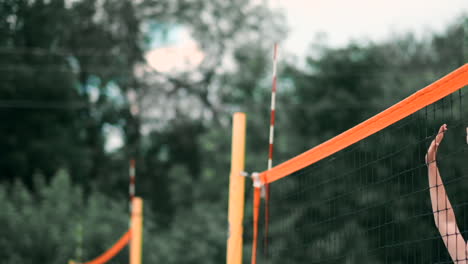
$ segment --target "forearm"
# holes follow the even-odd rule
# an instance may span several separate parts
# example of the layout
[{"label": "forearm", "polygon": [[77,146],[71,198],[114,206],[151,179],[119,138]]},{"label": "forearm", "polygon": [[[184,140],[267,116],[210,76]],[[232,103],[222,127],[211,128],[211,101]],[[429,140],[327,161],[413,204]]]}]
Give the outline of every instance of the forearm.
[{"label": "forearm", "polygon": [[435,223],[454,263],[459,264],[466,264],[466,250],[465,252],[466,242],[459,231],[452,206],[449,200],[441,177],[435,161],[428,165],[429,171],[429,183],[431,200]]},{"label": "forearm", "polygon": [[454,211],[446,193],[445,187],[438,169],[436,158],[438,147],[444,136],[445,131],[447,131],[447,127],[445,123],[440,128],[438,133],[435,138],[431,143],[426,156],[426,163],[428,167],[428,176],[431,201],[435,223],[439,231],[445,245],[454,263],[459,264],[466,264],[466,243],[459,230],[456,221]]},{"label": "forearm", "polygon": [[441,226],[441,228],[445,229],[441,223],[455,223],[455,217],[453,209],[449,199],[446,193],[445,187],[437,167],[437,163],[435,161],[427,165],[429,169],[429,184],[432,207],[436,224],[437,226]]}]

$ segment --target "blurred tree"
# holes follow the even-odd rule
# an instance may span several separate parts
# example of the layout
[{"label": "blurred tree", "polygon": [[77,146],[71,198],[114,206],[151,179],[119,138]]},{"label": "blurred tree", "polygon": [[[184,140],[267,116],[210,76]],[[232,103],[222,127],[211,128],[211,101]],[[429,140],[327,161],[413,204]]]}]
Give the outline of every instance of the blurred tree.
[{"label": "blurred tree", "polygon": [[[145,198],[145,261],[171,263],[221,263],[224,259],[230,137],[230,113],[241,110],[249,114],[247,171],[262,171],[266,166],[271,75],[269,69],[272,43],[284,37],[283,17],[248,0],[232,1],[177,0],[165,1],[143,0],[68,1],[54,0],[50,1],[2,0],[0,4],[0,114],[3,124],[0,128],[0,196],[5,202],[5,214],[0,214],[0,221],[8,228],[0,231],[0,257],[10,263],[63,263],[74,251],[73,246],[62,241],[76,241],[72,232],[81,216],[85,231],[84,258],[92,258],[107,248],[126,227],[126,203],[128,158],[137,157],[137,194]],[[419,40],[410,35],[383,43],[356,43],[340,48],[327,48],[325,44],[316,45],[304,68],[292,62],[283,67],[279,85],[275,164],[303,151],[360,122],[460,65],[466,57],[466,37],[463,33],[467,19],[463,17],[462,22],[437,35]],[[152,46],[155,34],[162,38],[174,28],[188,31],[203,56],[202,62],[194,67],[171,72],[160,72],[144,63],[144,50]],[[124,146],[111,153],[105,151],[105,128],[110,126],[122,131]],[[29,186],[36,185],[36,192],[31,193],[19,184],[11,191],[4,182],[20,179]],[[74,188],[65,176],[51,177],[61,168],[68,169],[73,180],[81,184]],[[336,229],[359,228],[359,223],[346,223]],[[40,174],[53,183],[49,186],[35,177]],[[250,219],[250,205],[247,201],[246,219]],[[298,220],[292,215],[288,224],[294,225]],[[295,233],[283,239],[291,244]],[[114,262],[123,263],[126,259],[123,254]],[[22,221],[36,216],[38,221]]]},{"label": "blurred tree", "polygon": [[[218,186],[227,187],[225,178],[219,176],[226,173],[225,166],[229,150],[225,146],[229,144],[229,139],[225,137],[229,130],[231,109],[232,104],[227,94],[256,89],[256,82],[265,77],[254,73],[248,73],[252,79],[243,83],[233,82],[237,75],[244,72],[244,61],[252,61],[265,55],[265,49],[270,50],[275,36],[283,36],[282,16],[274,13],[266,8],[245,0],[228,2],[220,0],[214,1],[177,1],[165,2],[148,0],[141,3],[140,8],[144,23],[168,25],[169,31],[173,28],[188,31],[204,58],[198,65],[168,72],[162,72],[146,66],[143,75],[145,80],[143,89],[137,91],[137,98],[140,98],[140,118],[145,131],[149,131],[143,140],[140,154],[141,158],[138,173],[137,190],[146,197],[151,197],[154,211],[158,213],[160,223],[166,225],[171,224],[177,208],[186,208],[190,211],[194,204],[193,199],[194,188],[212,188]],[[236,53],[253,48],[262,52],[258,55],[253,52],[247,54],[243,61],[236,58]],[[263,59],[256,64],[258,69],[265,68],[269,60]],[[219,175],[210,183],[204,183],[206,177],[212,177],[212,173]],[[216,197],[219,203],[224,202],[226,198],[218,193]],[[208,196],[200,195],[200,200],[207,201]],[[207,138],[219,142],[215,144],[207,142]],[[228,152],[218,152],[220,147]],[[248,100],[247,96],[239,100]]]},{"label": "blurred tree", "polygon": [[[131,116],[121,116],[121,112],[129,111],[125,93],[131,86],[135,90],[136,83],[133,72],[135,63],[142,60],[142,51],[139,45],[139,22],[136,18],[132,1],[72,1],[55,0],[51,1],[2,1],[0,10],[1,24],[0,48],[2,80],[0,95],[2,99],[0,114],[4,123],[0,132],[2,146],[0,168],[2,179],[22,178],[29,187],[32,183],[31,175],[38,170],[48,178],[59,168],[69,168],[74,179],[89,185],[89,180],[96,178],[102,172],[108,159],[104,151],[105,138],[103,128],[107,124],[117,125],[127,118],[131,120]],[[135,142],[135,133],[128,133]]]},{"label": "blurred tree", "polygon": [[[53,264],[66,263],[75,257],[76,239],[76,228],[79,224],[80,219],[85,219],[83,231],[84,236],[83,251],[83,260],[95,258],[110,247],[128,228],[128,216],[126,204],[119,201],[115,201],[93,191],[84,200],[82,187],[72,185],[70,177],[65,171],[60,171],[51,180],[51,184],[45,184],[43,175],[36,175],[35,182],[38,192],[32,194],[19,180],[10,188],[0,184],[0,196],[2,200],[2,214],[0,214],[0,223],[5,227],[0,230],[0,255],[3,263],[49,263]],[[111,263],[127,263],[128,257],[125,250]]]},{"label": "blurred tree", "polygon": [[[224,176],[229,163],[229,122],[231,110],[224,107],[225,100],[219,95],[221,90],[229,93],[238,89],[238,84],[230,82],[241,69],[244,61],[261,57],[252,53],[240,60],[232,55],[255,45],[257,50],[269,50],[277,31],[282,31],[282,17],[274,15],[268,9],[245,0],[232,2],[220,1],[86,1],[54,1],[2,1],[0,28],[1,32],[0,49],[3,82],[0,94],[3,100],[2,117],[7,125],[1,129],[2,160],[0,169],[3,179],[21,178],[30,186],[34,185],[33,176],[35,172],[41,172],[49,181],[58,168],[67,168],[75,181],[88,187],[96,185],[110,197],[122,199],[121,193],[126,194],[128,160],[132,155],[137,157],[137,193],[145,198],[148,210],[156,212],[155,224],[165,227],[164,239],[170,239],[176,231],[180,234],[212,234],[198,238],[199,248],[185,260],[198,264],[200,259],[215,263],[224,260],[224,235],[227,180]],[[150,48],[152,39],[143,33],[166,32],[173,28],[184,28],[191,34],[203,54],[203,61],[194,68],[172,73],[162,73],[144,64],[142,47]],[[105,126],[115,126],[123,132],[124,147],[112,153],[105,152]],[[239,84],[244,91],[252,89],[260,76],[251,75],[252,80]],[[197,232],[192,232],[191,213],[197,222],[206,221]],[[171,255],[175,263],[181,255],[175,250],[161,253],[160,258]],[[85,240],[90,245],[105,244],[97,235]],[[264,59],[256,67],[261,70],[269,60]],[[83,227],[91,226],[83,215]],[[161,240],[148,238],[150,245]],[[150,113],[164,113],[156,119]],[[210,249],[211,253],[204,257],[204,249]],[[193,239],[180,237],[180,241]],[[97,247],[94,254],[102,249]]]}]

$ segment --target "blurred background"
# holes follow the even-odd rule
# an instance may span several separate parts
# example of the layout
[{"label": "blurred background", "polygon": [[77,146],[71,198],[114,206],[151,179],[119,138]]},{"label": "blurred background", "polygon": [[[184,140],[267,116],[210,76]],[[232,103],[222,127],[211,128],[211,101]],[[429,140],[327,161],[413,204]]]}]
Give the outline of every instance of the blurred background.
[{"label": "blurred background", "polygon": [[[267,165],[269,117],[273,42],[280,42],[274,165],[278,164],[363,121],[464,64],[468,57],[468,2],[459,0],[435,1],[391,1],[209,0],[0,0],[0,227],[0,263],[66,263],[70,258],[82,261],[94,258],[115,242],[128,228],[128,168],[131,157],[136,159],[136,194],[145,200],[145,219],[143,263],[224,263],[226,250],[228,181],[230,162],[231,114],[239,110],[248,114],[246,171],[264,171]],[[109,263],[127,263],[129,253],[125,250]],[[251,219],[251,193],[247,190],[246,218]]]}]

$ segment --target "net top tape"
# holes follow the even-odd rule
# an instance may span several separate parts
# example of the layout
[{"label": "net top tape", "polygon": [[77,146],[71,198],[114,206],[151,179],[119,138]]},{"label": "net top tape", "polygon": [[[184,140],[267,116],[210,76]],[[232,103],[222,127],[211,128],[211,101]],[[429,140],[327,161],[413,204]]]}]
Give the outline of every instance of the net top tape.
[{"label": "net top tape", "polygon": [[[131,238],[131,229],[129,229],[114,245],[105,252],[96,258],[92,260],[80,264],[103,264],[107,262],[120,252],[129,242]],[[71,262],[74,263],[76,262]]]},{"label": "net top tape", "polygon": [[468,84],[468,63],[467,63],[435,82],[420,90],[380,113],[327,141],[303,153],[268,170],[261,173],[260,177],[263,183],[270,183],[278,180],[319,161],[361,140],[387,127],[400,120],[462,88]]}]

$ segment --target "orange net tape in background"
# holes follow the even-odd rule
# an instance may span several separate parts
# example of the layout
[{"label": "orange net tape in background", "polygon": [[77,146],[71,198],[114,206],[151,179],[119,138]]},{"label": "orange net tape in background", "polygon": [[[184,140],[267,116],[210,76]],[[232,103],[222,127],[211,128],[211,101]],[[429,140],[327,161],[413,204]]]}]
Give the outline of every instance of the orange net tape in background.
[{"label": "orange net tape in background", "polygon": [[118,253],[129,243],[131,235],[131,229],[129,229],[112,247],[102,254],[93,260],[87,262],[81,263],[79,263],[74,261],[70,261],[69,264],[103,264],[107,262],[111,259]]}]

